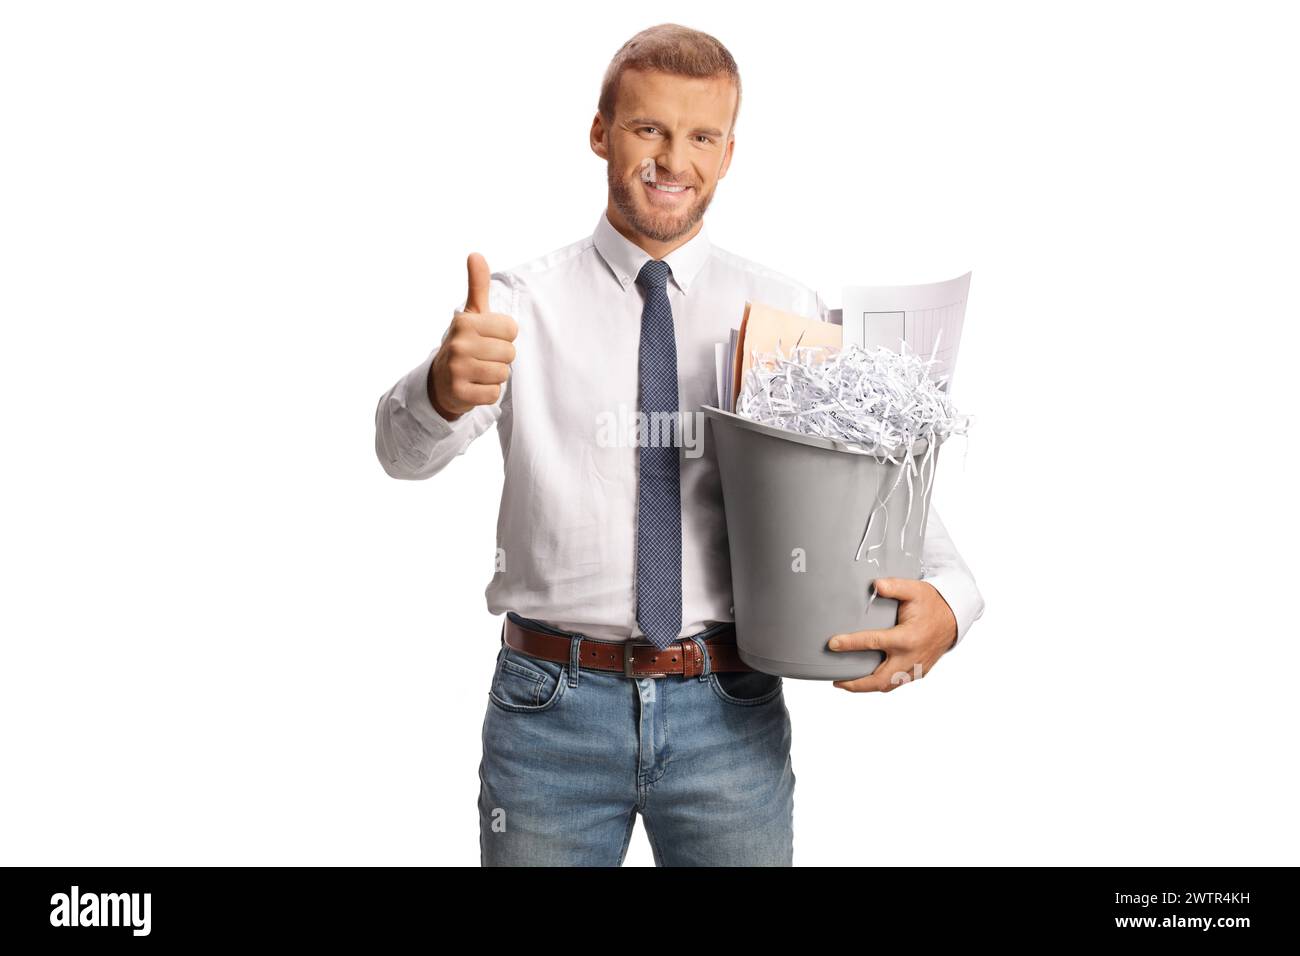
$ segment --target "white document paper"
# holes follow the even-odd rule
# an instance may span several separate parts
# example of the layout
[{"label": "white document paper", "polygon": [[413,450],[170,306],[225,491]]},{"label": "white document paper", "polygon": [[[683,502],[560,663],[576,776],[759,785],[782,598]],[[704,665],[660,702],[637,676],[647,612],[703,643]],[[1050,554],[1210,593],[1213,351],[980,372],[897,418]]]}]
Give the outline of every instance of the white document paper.
[{"label": "white document paper", "polygon": [[725,368],[729,358],[726,354],[727,345],[723,343],[715,343],[715,380],[716,408],[726,410],[725,397]]},{"label": "white document paper", "polygon": [[933,352],[935,362],[930,375],[949,391],[957,358],[971,274],[968,272],[960,277],[939,283],[900,286],[844,287],[842,315],[844,345],[857,344],[864,347],[883,346],[900,352],[904,340],[910,349],[927,360]]}]

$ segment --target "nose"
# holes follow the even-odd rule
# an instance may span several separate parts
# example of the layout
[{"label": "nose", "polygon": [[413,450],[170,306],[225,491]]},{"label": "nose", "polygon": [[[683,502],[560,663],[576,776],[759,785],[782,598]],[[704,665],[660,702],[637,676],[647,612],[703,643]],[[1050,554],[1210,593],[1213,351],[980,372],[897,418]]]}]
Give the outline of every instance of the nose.
[{"label": "nose", "polygon": [[[660,178],[675,182],[681,182],[689,179],[689,162],[687,158],[688,143],[680,141],[665,147],[655,158],[658,168],[655,173]],[[670,172],[665,175],[659,171],[666,169]]]}]

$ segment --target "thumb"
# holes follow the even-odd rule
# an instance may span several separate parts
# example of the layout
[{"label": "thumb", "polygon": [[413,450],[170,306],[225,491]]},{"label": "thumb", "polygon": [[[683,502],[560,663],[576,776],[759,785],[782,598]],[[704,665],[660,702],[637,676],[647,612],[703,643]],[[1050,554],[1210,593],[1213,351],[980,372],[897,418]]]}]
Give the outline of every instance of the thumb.
[{"label": "thumb", "polygon": [[489,303],[489,294],[491,275],[487,262],[481,254],[471,253],[467,259],[468,277],[468,293],[464,312],[485,313],[490,312]]},{"label": "thumb", "polygon": [[911,599],[917,597],[920,592],[920,581],[906,578],[887,578],[875,578],[874,585],[877,595],[884,597],[898,599]]}]

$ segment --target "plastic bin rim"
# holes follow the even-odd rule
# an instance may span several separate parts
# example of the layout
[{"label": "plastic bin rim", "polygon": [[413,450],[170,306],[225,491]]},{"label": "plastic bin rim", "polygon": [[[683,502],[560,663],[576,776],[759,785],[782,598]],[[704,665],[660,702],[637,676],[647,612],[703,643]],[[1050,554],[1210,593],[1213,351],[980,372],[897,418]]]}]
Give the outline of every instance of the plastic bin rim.
[{"label": "plastic bin rim", "polygon": [[[902,456],[895,450],[879,448],[873,450],[861,445],[852,444],[833,439],[801,433],[766,425],[710,405],[702,405],[702,410],[708,417],[775,438],[819,448],[885,460],[889,457],[897,459]],[[911,456],[924,455],[928,447],[928,439],[920,438],[912,444]]]}]

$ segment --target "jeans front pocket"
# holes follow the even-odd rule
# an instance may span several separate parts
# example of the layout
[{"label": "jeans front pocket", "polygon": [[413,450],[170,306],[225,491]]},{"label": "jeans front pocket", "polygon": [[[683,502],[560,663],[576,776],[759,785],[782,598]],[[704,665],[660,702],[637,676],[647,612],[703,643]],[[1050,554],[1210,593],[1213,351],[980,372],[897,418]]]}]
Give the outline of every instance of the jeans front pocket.
[{"label": "jeans front pocket", "polygon": [[567,665],[527,656],[503,644],[499,652],[489,695],[491,702],[501,709],[517,713],[534,713],[548,710],[560,699],[567,684]]},{"label": "jeans front pocket", "polygon": [[709,681],[715,692],[721,699],[731,704],[745,706],[753,706],[771,702],[783,691],[783,678],[777,675],[771,675],[756,671],[740,671],[710,672]]}]

